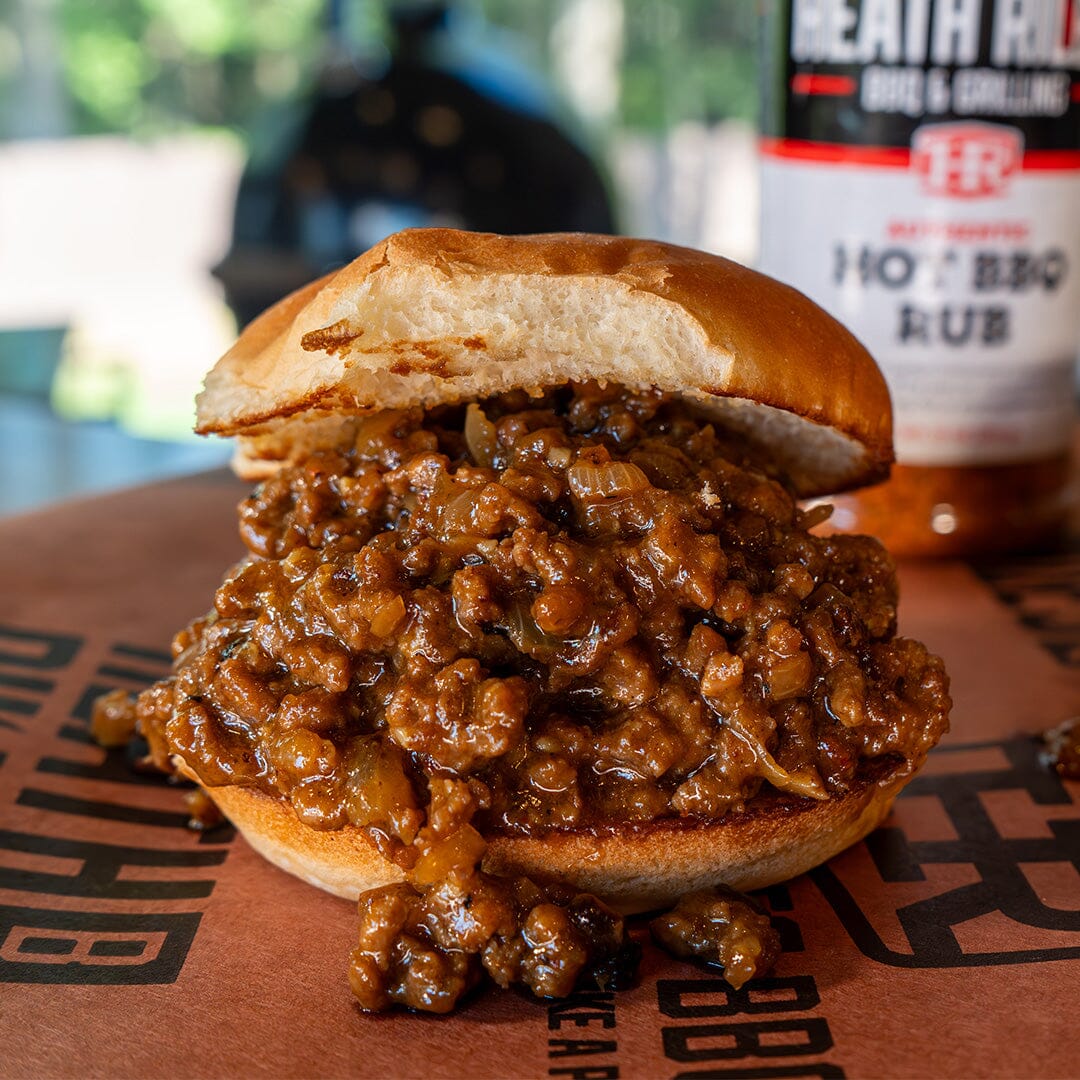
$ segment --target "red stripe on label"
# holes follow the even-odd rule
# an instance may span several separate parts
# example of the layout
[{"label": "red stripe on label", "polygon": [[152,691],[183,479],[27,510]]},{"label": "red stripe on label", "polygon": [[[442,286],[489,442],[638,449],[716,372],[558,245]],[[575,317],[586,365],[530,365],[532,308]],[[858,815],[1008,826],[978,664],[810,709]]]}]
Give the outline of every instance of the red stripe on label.
[{"label": "red stripe on label", "polygon": [[1070,99],[1073,101],[1080,101],[1080,82],[1071,84],[1070,95]]},{"label": "red stripe on label", "polygon": [[801,95],[817,95],[844,96],[854,94],[857,88],[857,82],[852,76],[800,73],[793,76],[790,83],[790,87],[793,93]]},{"label": "red stripe on label", "polygon": [[[911,157],[910,149],[904,147],[858,146],[761,136],[759,140],[759,151],[763,156],[818,163],[901,169],[910,167]],[[1073,170],[1080,169],[1080,150],[1029,150],[1023,154],[1021,168],[1026,171]]]},{"label": "red stripe on label", "polygon": [[860,165],[897,168],[907,168],[910,163],[910,150],[902,147],[857,146],[764,136],[759,139],[760,152],[765,156],[826,163]]},{"label": "red stripe on label", "polygon": [[1022,155],[1022,170],[1071,170],[1080,169],[1080,150],[1029,150]]}]

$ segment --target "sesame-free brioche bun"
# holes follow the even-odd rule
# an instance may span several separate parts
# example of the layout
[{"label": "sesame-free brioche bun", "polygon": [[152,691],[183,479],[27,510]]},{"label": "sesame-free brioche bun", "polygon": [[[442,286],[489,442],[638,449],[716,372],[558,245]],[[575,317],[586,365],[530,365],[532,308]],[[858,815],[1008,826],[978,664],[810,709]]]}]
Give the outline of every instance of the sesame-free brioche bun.
[{"label": "sesame-free brioche bun", "polygon": [[444,229],[413,229],[392,235],[349,265],[287,297],[254,321],[210,373],[198,402],[198,432],[239,436],[234,466],[244,478],[260,479],[322,446],[347,445],[358,413],[372,409],[438,405],[481,398],[512,389],[533,389],[589,379],[679,393],[758,444],[765,444],[800,496],[824,494],[883,479],[892,459],[890,402],[884,380],[869,354],[847,330],[799,292],[721,257],[657,242],[580,233],[509,237]]},{"label": "sesame-free brioche bun", "polygon": [[[351,445],[359,417],[370,410],[447,404],[574,381],[597,380],[672,391],[769,450],[800,496],[824,494],[881,479],[892,459],[890,402],[883,378],[870,356],[851,334],[799,292],[722,258],[657,242],[577,234],[510,237],[422,228],[395,234],[348,266],[287,297],[253,322],[209,375],[198,403],[198,431],[238,436],[237,471],[246,478],[262,478],[320,448]],[[591,892],[626,912],[662,907],[691,890],[723,883],[739,890],[762,888],[809,870],[863,837],[880,823],[918,762],[887,759],[867,763],[848,793],[821,800],[767,793],[721,820],[667,819],[593,829],[488,835],[483,866],[488,872],[556,879]],[[405,878],[361,828],[318,831],[302,823],[287,803],[248,786],[210,788],[208,793],[258,853],[277,866],[346,898]]]},{"label": "sesame-free brioche bun", "polygon": [[[589,830],[489,836],[482,869],[492,873],[554,879],[594,894],[626,914],[672,905],[687,892],[723,884],[739,891],[757,890],[787,880],[814,868],[866,836],[885,819],[899,791],[910,777],[910,766],[876,764],[845,794],[821,802],[776,794],[752,799],[746,810],[715,822],[675,819]],[[217,786],[206,791],[259,855],[278,867],[333,894],[354,900],[366,890],[405,880],[403,871],[382,856],[364,830],[352,826],[322,832],[304,825],[287,804],[254,788]],[[194,780],[194,774],[181,765],[181,771]]]}]

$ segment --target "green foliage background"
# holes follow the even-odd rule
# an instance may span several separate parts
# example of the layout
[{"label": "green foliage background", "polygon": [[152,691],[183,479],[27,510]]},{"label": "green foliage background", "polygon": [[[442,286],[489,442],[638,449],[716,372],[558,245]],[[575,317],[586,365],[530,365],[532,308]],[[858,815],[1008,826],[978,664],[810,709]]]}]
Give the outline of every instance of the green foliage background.
[{"label": "green foliage background", "polygon": [[[310,83],[323,51],[326,0],[0,0],[0,98],[17,99],[33,56],[20,39],[31,6],[49,22],[56,67],[66,90],[66,125],[72,134],[123,132],[141,136],[195,126],[232,127],[257,145],[269,114],[300,95]],[[755,118],[757,4],[749,0],[623,0],[624,49],[618,123],[637,130],[659,130],[679,119]],[[542,68],[548,67],[548,36],[566,0],[459,0],[462,7],[518,34],[524,52]],[[387,4],[377,0],[354,0],[344,8],[348,35],[359,50],[381,41],[385,33]]]},{"label": "green foliage background", "polygon": [[76,111],[74,119],[79,132],[122,131],[149,133],[189,125],[247,127],[266,101],[295,94],[314,58],[323,0],[93,0],[61,0],[58,6],[63,69]]}]

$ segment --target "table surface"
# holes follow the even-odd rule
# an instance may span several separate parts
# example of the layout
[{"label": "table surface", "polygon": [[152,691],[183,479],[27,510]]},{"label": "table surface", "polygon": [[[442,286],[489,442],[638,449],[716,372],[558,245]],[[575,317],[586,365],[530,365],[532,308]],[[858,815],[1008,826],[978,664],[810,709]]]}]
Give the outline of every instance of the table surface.
[{"label": "table surface", "polygon": [[68,422],[57,416],[45,400],[35,396],[0,393],[0,516],[22,513],[77,496],[101,493],[168,477],[196,472],[223,464],[229,459],[231,448],[226,442],[197,439],[175,442],[136,437],[107,422]]},{"label": "table surface", "polygon": [[177,1054],[195,1075],[652,1078],[658,1076],[983,1077],[1075,1075],[1080,1041],[1073,1015],[1080,996],[1080,785],[1064,783],[1040,764],[1034,733],[1069,716],[1080,704],[1080,554],[985,563],[907,564],[901,568],[901,630],[943,655],[953,682],[953,729],[878,832],[812,872],[762,896],[785,936],[785,950],[770,980],[736,994],[714,973],[664,957],[646,940],[640,984],[620,995],[593,993],[554,1003],[485,990],[451,1018],[358,1015],[343,976],[355,931],[352,907],[270,867],[237,837],[186,832],[176,790],[129,772],[120,752],[105,753],[87,737],[88,702],[112,685],[134,690],[167,671],[169,634],[206,607],[223,570],[240,553],[233,508],[245,485],[222,470],[0,520],[0,549],[19,558],[0,562],[0,1024],[5,1077],[175,1075]]}]

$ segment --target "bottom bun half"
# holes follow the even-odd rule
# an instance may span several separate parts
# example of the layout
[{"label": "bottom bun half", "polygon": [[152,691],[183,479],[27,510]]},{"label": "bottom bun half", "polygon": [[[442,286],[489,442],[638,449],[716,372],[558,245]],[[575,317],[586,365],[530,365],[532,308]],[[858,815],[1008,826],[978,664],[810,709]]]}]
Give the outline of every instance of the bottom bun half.
[{"label": "bottom bun half", "polygon": [[[491,873],[557,880],[596,895],[626,914],[672,905],[686,892],[722,884],[745,893],[787,880],[819,865],[866,836],[883,821],[910,774],[907,769],[879,770],[842,795],[820,802],[781,796],[758,796],[742,811],[714,823],[675,819],[587,831],[550,832],[543,835],[490,835],[482,869]],[[301,823],[287,804],[251,787],[208,788],[209,795],[256,852],[280,868],[331,893],[354,900],[366,890],[405,880],[403,871],[380,854],[364,830],[350,826],[335,831],[318,831]]]}]

